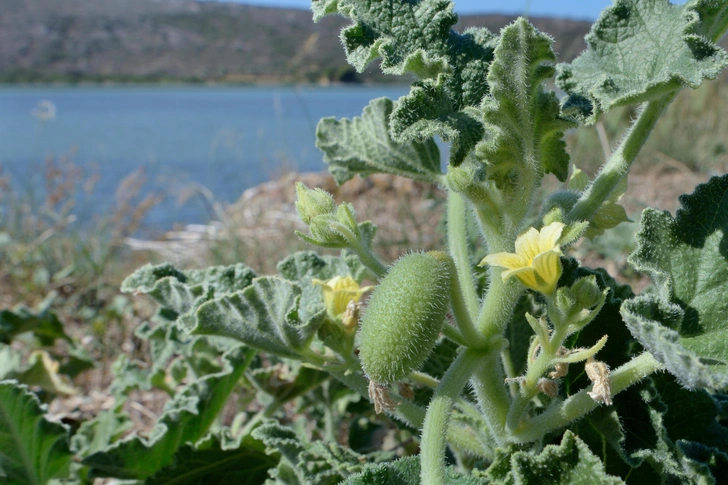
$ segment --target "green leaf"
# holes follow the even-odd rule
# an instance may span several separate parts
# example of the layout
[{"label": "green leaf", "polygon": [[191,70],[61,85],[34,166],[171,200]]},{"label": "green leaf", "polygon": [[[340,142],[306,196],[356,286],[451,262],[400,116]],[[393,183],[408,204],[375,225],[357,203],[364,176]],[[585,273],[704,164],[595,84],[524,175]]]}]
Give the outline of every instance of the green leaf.
[{"label": "green leaf", "polygon": [[292,361],[289,368],[283,372],[277,366],[272,366],[254,369],[247,377],[252,381],[257,389],[264,392],[272,397],[279,402],[283,403],[288,402],[316,388],[331,377],[328,373],[302,365],[296,361]]},{"label": "green leaf", "polygon": [[149,477],[170,464],[177,450],[187,443],[194,443],[204,436],[224,406],[228,397],[248,365],[254,354],[252,350],[240,347],[231,351],[224,356],[225,366],[224,370],[216,374],[211,374],[191,383],[178,392],[165,406],[164,412],[147,439],[134,436],[114,444],[104,451],[95,453],[84,459],[83,463],[90,467],[90,477],[111,477],[141,480]]},{"label": "green leaf", "polygon": [[511,453],[505,450],[497,450],[495,460],[487,472],[487,476],[497,484],[510,485],[520,484],[525,485],[616,485],[624,483],[621,479],[607,475],[600,459],[591,452],[589,448],[580,438],[570,431],[565,431],[560,445],[548,445],[538,454],[522,451]]},{"label": "green leaf", "polygon": [[457,21],[452,2],[445,0],[389,1],[373,2],[366,0],[313,0],[314,19],[337,12],[354,21],[352,25],[344,29],[341,36],[349,63],[361,72],[373,60],[381,57],[381,67],[384,73],[400,75],[410,72],[422,79],[414,85],[411,94],[399,100],[391,116],[390,131],[395,141],[403,143],[415,140],[424,141],[438,133],[446,141],[452,142],[450,163],[457,167],[484,134],[476,108],[489,89],[485,80],[492,55],[494,36],[485,29],[470,29],[461,34],[451,29]]},{"label": "green leaf", "polygon": [[[420,458],[415,456],[410,456],[391,462],[367,466],[362,472],[351,476],[340,485],[369,485],[373,484],[382,485],[420,485]],[[447,485],[487,485],[489,482],[483,478],[463,474],[459,472],[453,467],[448,467],[447,472]]]},{"label": "green leaf", "polygon": [[342,30],[341,37],[347,56],[347,60],[361,73],[370,62],[378,58],[382,59],[381,68],[384,73],[399,75],[411,72],[421,77],[431,77],[447,68],[448,60],[446,44],[451,34],[451,28],[457,21],[452,2],[443,0],[401,1],[370,2],[362,0],[340,0],[336,2],[317,0],[312,0],[313,20],[317,21],[325,14],[339,13],[345,17],[352,19],[355,23]]},{"label": "green leaf", "polygon": [[44,310],[38,313],[34,313],[28,308],[21,305],[12,310],[4,310],[0,311],[0,343],[10,343],[15,336],[28,332],[32,332],[40,341],[41,345],[46,346],[54,345],[53,344],[57,338],[69,342],[73,342],[65,332],[62,323],[55,314],[47,310]]},{"label": "green leaf", "polygon": [[68,477],[72,456],[69,447],[69,431],[65,425],[48,421],[44,416],[45,411],[35,394],[28,391],[27,387],[14,381],[2,381],[0,385],[0,482],[22,485],[44,485],[51,479]]},{"label": "green leaf", "polygon": [[313,279],[317,279],[325,281],[337,276],[350,276],[358,282],[362,281],[364,274],[359,270],[361,265],[358,258],[354,260],[344,257],[326,255],[322,256],[312,251],[301,251],[293,254],[280,261],[277,265],[277,269],[282,277],[296,284],[302,291],[300,306],[301,310],[301,318],[306,319],[317,314],[325,307],[321,287],[312,283]]},{"label": "green leaf", "polygon": [[694,11],[698,14],[700,21],[695,27],[694,32],[703,36],[717,43],[723,36],[728,26],[728,3],[724,0],[692,0],[687,3],[687,8]]},{"label": "green leaf", "polygon": [[372,100],[364,110],[362,116],[349,119],[324,118],[319,121],[316,132],[316,145],[324,154],[324,162],[329,165],[329,170],[339,185],[354,177],[357,173],[364,177],[374,173],[386,173],[428,182],[436,182],[440,176],[440,155],[438,147],[432,139],[419,142],[396,143],[389,134],[389,122],[394,103],[385,97]]},{"label": "green leaf", "polygon": [[199,270],[181,271],[169,264],[153,265],[145,265],[124,280],[120,289],[124,292],[142,294],[148,294],[163,306],[180,316],[186,317],[203,303],[219,296],[241,290],[250,285],[256,274],[246,265],[240,263],[232,266],[217,266]]},{"label": "green leaf", "polygon": [[263,444],[247,436],[236,440],[227,436],[227,429],[213,434],[201,441],[198,446],[186,445],[180,448],[174,456],[172,463],[145,481],[145,485],[197,485],[202,483],[217,484],[226,483],[238,485],[258,485],[264,482],[268,476],[268,470],[276,465],[278,460],[265,454]]},{"label": "green leaf", "polygon": [[274,479],[283,471],[293,471],[301,483],[314,483],[318,485],[337,484],[347,477],[362,470],[363,466],[366,461],[365,456],[331,442],[312,442],[299,438],[291,428],[284,427],[273,421],[268,421],[257,428],[252,432],[252,436],[262,441],[267,447],[267,453],[280,453],[282,466],[271,474]]},{"label": "green leaf", "polygon": [[22,366],[22,356],[20,352],[16,350],[8,344],[0,343],[0,381],[13,378]]},{"label": "green leaf", "polygon": [[[618,106],[648,101],[682,86],[697,87],[706,79],[714,79],[728,63],[728,54],[713,43],[718,32],[724,30],[725,16],[725,1],[716,2],[694,1],[681,6],[672,4],[667,0],[617,0],[614,5],[605,9],[585,39],[589,48],[570,64],[560,64],[556,82],[559,87],[578,98],[589,98],[594,108],[588,121],[593,122],[600,114]],[[700,14],[706,21],[702,24]]]},{"label": "green leaf", "polygon": [[189,319],[188,331],[200,335],[213,335],[233,338],[254,348],[289,358],[300,358],[300,351],[305,350],[325,318],[325,308],[312,315],[306,315],[300,305],[302,293],[301,287],[282,278],[273,276],[257,278],[244,290],[203,303]]},{"label": "green leaf", "polygon": [[644,381],[623,391],[616,398],[613,406],[598,408],[569,428],[577,434],[601,457],[609,474],[627,477],[628,484],[661,483],[685,483],[696,484],[715,483],[714,477],[726,477],[728,462],[728,430],[717,422],[718,405],[706,391],[689,391],[679,385],[670,374],[655,374]]},{"label": "green leaf", "polygon": [[36,350],[31,353],[28,359],[28,364],[23,370],[15,376],[19,381],[30,386],[37,387],[48,393],[59,395],[75,395],[77,392],[68,376],[62,375],[59,372],[60,365],[46,350]]},{"label": "green leaf", "polygon": [[712,178],[708,183],[698,186],[693,194],[680,196],[681,207],[674,218],[668,213],[648,208],[643,213],[640,231],[637,236],[638,247],[628,260],[637,270],[649,274],[654,282],[656,293],[643,295],[625,302],[622,308],[622,314],[629,329],[637,340],[659,360],[684,385],[690,388],[720,389],[728,387],[728,262],[728,246],[726,238],[728,231],[728,176]]},{"label": "green leaf", "polygon": [[553,39],[547,35],[539,32],[526,19],[520,18],[503,29],[487,78],[491,93],[484,98],[482,106],[483,116],[489,136],[488,141],[479,145],[477,155],[488,164],[487,173],[490,178],[501,181],[510,177],[513,170],[536,170],[554,174],[560,181],[566,181],[569,159],[563,139],[563,132],[575,125],[560,116],[559,102],[553,92],[545,92],[543,88],[544,81],[554,76],[556,57],[551,47]]},{"label": "green leaf", "polygon": [[453,166],[458,166],[463,163],[467,155],[485,135],[480,112],[477,108],[470,106],[459,107],[453,100],[446,86],[448,76],[440,75],[437,79],[420,81],[413,84],[410,94],[399,99],[391,119],[390,130],[395,140],[404,142],[414,140],[430,140],[438,134],[443,140],[451,142],[449,163]]},{"label": "green leaf", "polygon": [[130,430],[133,426],[131,419],[125,414],[120,411],[121,406],[117,400],[116,409],[103,410],[99,412],[97,416],[91,420],[83,422],[71,440],[71,446],[73,451],[81,456],[85,456],[102,451],[121,437],[126,432]]}]

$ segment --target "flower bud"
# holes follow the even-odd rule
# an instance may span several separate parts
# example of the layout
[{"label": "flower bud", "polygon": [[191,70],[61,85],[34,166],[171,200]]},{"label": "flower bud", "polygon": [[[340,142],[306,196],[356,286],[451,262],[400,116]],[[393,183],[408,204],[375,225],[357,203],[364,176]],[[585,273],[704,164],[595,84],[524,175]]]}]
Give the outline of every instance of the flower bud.
[{"label": "flower bud", "polygon": [[323,214],[315,217],[310,221],[309,228],[312,241],[321,246],[333,248],[343,248],[348,247],[348,241],[336,230],[332,227],[332,223],[337,223],[336,217],[332,214]]},{"label": "flower bud", "polygon": [[359,232],[358,225],[356,219],[354,210],[352,205],[348,203],[343,203],[336,208],[336,218],[338,222],[346,227],[356,234]]},{"label": "flower bud", "polygon": [[580,278],[571,286],[571,292],[580,307],[584,309],[588,309],[598,305],[604,296],[596,281],[596,277],[593,275]]},{"label": "flower bud", "polygon": [[311,189],[301,182],[296,182],[296,189],[297,199],[295,206],[300,218],[305,225],[310,225],[313,218],[320,215],[327,214],[333,214],[336,209],[335,201],[329,193],[321,189],[317,188]]}]

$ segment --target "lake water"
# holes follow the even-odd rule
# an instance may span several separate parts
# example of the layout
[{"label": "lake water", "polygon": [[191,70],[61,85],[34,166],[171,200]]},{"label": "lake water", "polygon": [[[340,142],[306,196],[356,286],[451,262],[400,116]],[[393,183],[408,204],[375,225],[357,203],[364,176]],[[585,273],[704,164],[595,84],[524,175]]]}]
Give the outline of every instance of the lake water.
[{"label": "lake water", "polygon": [[[364,106],[374,97],[385,96],[395,99],[407,92],[407,86],[385,87],[77,87],[10,87],[0,88],[0,169],[18,191],[42,193],[46,160],[65,158],[84,168],[86,175],[96,172],[100,178],[89,195],[80,194],[82,221],[90,221],[114,207],[114,194],[121,180],[138,168],[143,168],[146,179],[145,192],[164,192],[165,200],[151,211],[146,220],[147,228],[168,229],[175,223],[207,222],[209,214],[198,198],[180,204],[175,196],[197,183],[210,189],[218,201],[233,202],[246,189],[288,171],[325,171],[321,152],[315,148],[315,127],[319,119],[326,116],[351,117],[360,115]],[[55,119],[45,119],[39,110],[47,112],[55,109]]]}]

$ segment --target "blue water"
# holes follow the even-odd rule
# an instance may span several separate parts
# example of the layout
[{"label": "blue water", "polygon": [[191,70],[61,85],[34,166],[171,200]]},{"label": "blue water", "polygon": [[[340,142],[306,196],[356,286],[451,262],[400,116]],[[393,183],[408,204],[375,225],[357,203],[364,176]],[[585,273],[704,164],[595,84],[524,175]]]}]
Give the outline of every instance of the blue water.
[{"label": "blue water", "polygon": [[[10,87],[0,88],[0,168],[16,190],[36,192],[44,187],[44,167],[47,160],[64,158],[85,169],[86,176],[96,171],[100,178],[90,194],[78,193],[81,222],[92,222],[110,211],[115,205],[114,194],[121,180],[138,168],[143,168],[147,182],[142,195],[152,192],[165,194],[165,200],[153,209],[145,221],[147,227],[166,229],[177,223],[206,222],[210,217],[203,204],[196,197],[181,204],[176,196],[196,183],[209,188],[219,202],[235,201],[245,189],[289,171],[325,171],[321,153],[315,147],[315,127],[319,119],[327,116],[356,117],[371,99],[382,95],[395,99],[407,92],[405,87],[171,87]],[[44,121],[32,113],[44,99],[56,106],[56,119]]]}]

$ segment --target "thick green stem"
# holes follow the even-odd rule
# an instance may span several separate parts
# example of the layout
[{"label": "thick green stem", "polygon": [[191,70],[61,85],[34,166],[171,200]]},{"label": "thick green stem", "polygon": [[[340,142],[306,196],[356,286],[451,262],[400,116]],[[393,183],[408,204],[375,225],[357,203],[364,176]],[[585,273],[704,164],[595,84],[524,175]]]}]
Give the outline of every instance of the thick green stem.
[{"label": "thick green stem", "polygon": [[421,483],[425,485],[446,485],[446,475],[445,454],[447,442],[446,438],[453,406],[460,393],[480,361],[480,356],[477,352],[466,350],[459,354],[446,373],[435,392],[426,413],[421,440]]},{"label": "thick green stem", "polygon": [[457,329],[446,322],[443,326],[442,333],[448,338],[459,345],[463,346],[467,346],[468,344],[467,340],[464,337]]},{"label": "thick green stem", "polygon": [[475,319],[478,313],[478,298],[472,272],[471,263],[468,248],[468,241],[466,225],[466,216],[467,206],[463,196],[451,190],[448,194],[447,223],[448,248],[455,265],[462,300],[471,319]]},{"label": "thick green stem", "polygon": [[[543,413],[529,420],[524,421],[512,434],[512,438],[518,442],[525,443],[537,440],[549,433],[565,426],[595,409],[600,404],[592,399],[588,394],[591,388],[586,388],[563,401],[551,407]],[[633,385],[656,371],[662,369],[662,365],[651,354],[646,352],[633,359],[610,373],[610,382],[612,394],[615,395]]]},{"label": "thick green stem", "polygon": [[673,101],[679,90],[676,90],[646,104],[643,108],[638,118],[622,141],[620,145],[600,171],[597,177],[586,189],[566,218],[569,223],[577,221],[590,220],[621,180],[628,172],[637,155],[643,146],[658,120],[668,105]]},{"label": "thick green stem", "polygon": [[379,278],[382,278],[387,272],[387,267],[367,248],[363,245],[355,233],[343,224],[335,223],[331,225],[347,240],[350,247],[357,255],[363,264]]},{"label": "thick green stem", "polygon": [[454,317],[464,341],[462,345],[472,348],[484,348],[487,344],[487,340],[482,333],[477,330],[475,326],[461,288],[457,274],[453,273],[451,276],[451,305]]},{"label": "thick green stem", "polygon": [[478,330],[487,337],[502,333],[512,317],[513,310],[524,291],[522,286],[512,280],[503,283],[499,273],[500,269],[495,269],[490,266],[489,271],[490,281],[487,293],[482,305],[478,321]]},{"label": "thick green stem", "polygon": [[503,445],[507,441],[506,430],[506,422],[511,400],[510,395],[504,382],[504,375],[499,359],[499,351],[492,351],[487,357],[480,360],[480,366],[475,373],[471,382],[488,426],[498,445]]}]

